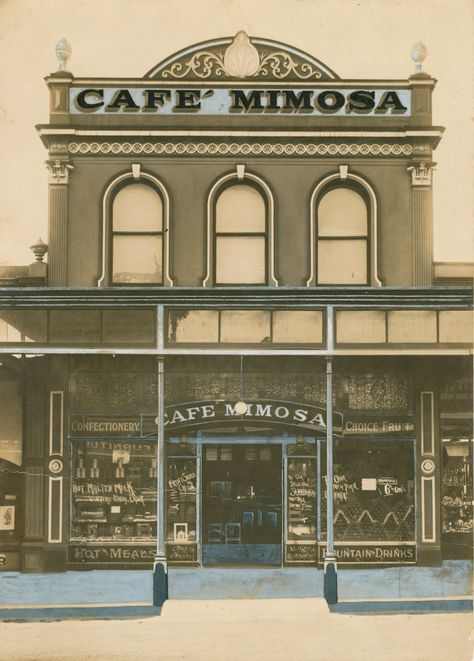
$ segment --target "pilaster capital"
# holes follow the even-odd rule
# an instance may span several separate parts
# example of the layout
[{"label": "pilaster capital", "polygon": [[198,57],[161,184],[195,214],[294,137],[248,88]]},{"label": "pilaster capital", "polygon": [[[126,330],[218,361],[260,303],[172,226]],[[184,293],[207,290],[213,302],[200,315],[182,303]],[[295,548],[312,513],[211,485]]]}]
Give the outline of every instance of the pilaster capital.
[{"label": "pilaster capital", "polygon": [[46,165],[49,172],[49,184],[62,184],[67,185],[69,178],[69,171],[73,169],[73,165],[65,160],[54,159],[46,161]]},{"label": "pilaster capital", "polygon": [[410,173],[412,182],[412,186],[422,186],[424,187],[432,185],[433,175],[435,168],[436,163],[428,163],[428,164],[423,161],[414,164],[406,169]]}]

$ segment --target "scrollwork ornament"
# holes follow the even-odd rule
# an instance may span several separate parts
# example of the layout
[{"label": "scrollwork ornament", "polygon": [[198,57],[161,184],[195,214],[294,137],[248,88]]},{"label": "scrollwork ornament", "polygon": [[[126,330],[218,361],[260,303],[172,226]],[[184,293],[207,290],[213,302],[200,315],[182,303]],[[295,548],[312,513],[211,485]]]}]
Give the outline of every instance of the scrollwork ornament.
[{"label": "scrollwork ornament", "polygon": [[161,79],[181,79],[192,77],[203,80],[213,77],[218,78],[261,78],[282,80],[291,76],[300,80],[318,79],[322,78],[322,72],[308,61],[301,61],[282,49],[270,52],[263,50],[258,51],[255,45],[244,31],[239,31],[224,52],[210,49],[198,51],[186,59],[174,62],[161,72]]},{"label": "scrollwork ornament", "polygon": [[282,51],[267,54],[262,60],[256,76],[269,76],[270,72],[275,79],[282,79],[286,78],[292,73],[298,78],[304,80],[312,78],[318,79],[321,78],[321,72],[317,71],[308,62],[298,63],[293,60],[289,54]]},{"label": "scrollwork ornament", "polygon": [[221,77],[226,74],[223,57],[223,53],[213,53],[209,51],[202,51],[195,54],[187,61],[183,63],[179,62],[173,64],[170,68],[163,71],[162,78],[168,78],[175,79],[184,78],[190,73],[194,74],[197,78],[204,79],[210,78],[213,75]]}]

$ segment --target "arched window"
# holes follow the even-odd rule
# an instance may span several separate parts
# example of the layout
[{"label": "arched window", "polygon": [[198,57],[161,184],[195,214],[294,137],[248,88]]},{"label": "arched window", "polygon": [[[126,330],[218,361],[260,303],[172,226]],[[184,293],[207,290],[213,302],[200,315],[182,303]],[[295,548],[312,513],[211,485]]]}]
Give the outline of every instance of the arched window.
[{"label": "arched window", "polygon": [[261,193],[251,185],[243,184],[235,184],[226,188],[218,195],[215,205],[214,252],[215,285],[229,285],[236,284],[263,285],[267,284],[268,258],[267,213],[265,201]]},{"label": "arched window", "polygon": [[113,200],[112,207],[112,243],[111,280],[113,284],[163,284],[163,206],[161,197],[151,186],[141,183],[130,183],[118,191]]},{"label": "arched window", "polygon": [[159,180],[151,174],[140,171],[139,166],[132,166],[132,172],[124,173],[120,175],[110,183],[103,196],[102,239],[102,271],[97,283],[99,287],[113,285],[155,285],[174,286],[169,271],[169,197],[165,188]]},{"label": "arched window", "polygon": [[317,203],[317,234],[316,238],[317,244],[316,256],[317,272],[317,283],[323,285],[356,285],[367,284],[370,279],[369,240],[369,221],[367,203],[360,193],[347,186],[337,186],[322,194]]},{"label": "arched window", "polygon": [[311,270],[306,286],[322,285],[360,285],[382,286],[378,275],[377,252],[377,201],[375,192],[369,183],[359,175],[348,171],[348,167],[340,165],[338,172],[327,176],[318,183],[311,196],[310,219],[310,258]]}]

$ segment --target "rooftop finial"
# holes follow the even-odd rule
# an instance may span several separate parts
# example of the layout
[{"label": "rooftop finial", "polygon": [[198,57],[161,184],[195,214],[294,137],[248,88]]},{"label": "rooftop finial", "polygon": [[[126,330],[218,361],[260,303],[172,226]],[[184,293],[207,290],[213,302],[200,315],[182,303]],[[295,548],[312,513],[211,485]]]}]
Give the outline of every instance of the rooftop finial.
[{"label": "rooftop finial", "polygon": [[66,71],[67,63],[70,57],[72,50],[70,45],[67,40],[63,38],[57,43],[55,49],[56,57],[59,63],[58,70],[61,71]]},{"label": "rooftop finial", "polygon": [[40,237],[37,242],[30,247],[34,254],[37,262],[43,262],[44,257],[48,249],[48,245],[44,243]]},{"label": "rooftop finial", "polygon": [[427,53],[427,49],[423,43],[420,41],[413,45],[411,52],[411,59],[415,62],[416,66],[415,73],[422,73],[422,62],[426,59]]}]

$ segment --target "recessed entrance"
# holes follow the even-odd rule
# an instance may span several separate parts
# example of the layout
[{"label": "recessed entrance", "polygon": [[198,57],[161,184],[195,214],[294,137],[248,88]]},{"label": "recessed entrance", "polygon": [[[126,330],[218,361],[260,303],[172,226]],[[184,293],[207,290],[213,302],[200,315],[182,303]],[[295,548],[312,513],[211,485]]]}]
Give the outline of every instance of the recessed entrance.
[{"label": "recessed entrance", "polygon": [[282,531],[282,454],[280,445],[250,444],[216,444],[203,447],[202,464],[202,564],[258,564],[281,565]]}]

